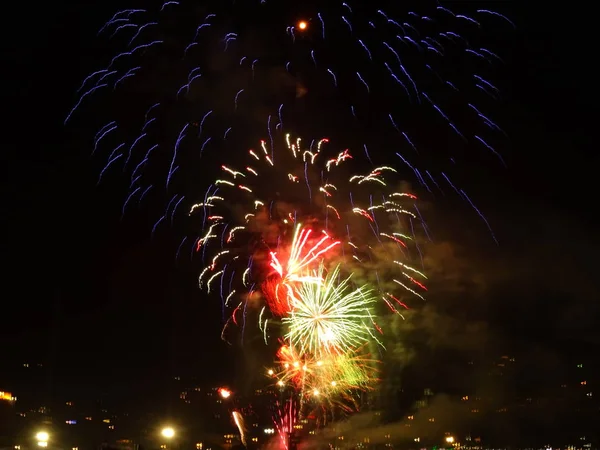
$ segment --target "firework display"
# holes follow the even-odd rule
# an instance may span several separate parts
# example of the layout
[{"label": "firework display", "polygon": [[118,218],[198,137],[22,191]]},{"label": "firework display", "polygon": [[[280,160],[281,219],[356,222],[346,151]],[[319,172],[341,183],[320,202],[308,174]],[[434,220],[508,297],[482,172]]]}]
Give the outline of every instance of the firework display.
[{"label": "firework display", "polygon": [[372,388],[377,379],[378,364],[374,356],[381,349],[378,319],[387,310],[399,315],[413,302],[420,302],[426,290],[424,274],[409,264],[419,256],[418,237],[413,229],[420,224],[415,194],[395,190],[401,180],[396,169],[387,165],[355,173],[356,161],[350,149],[335,150],[327,138],[304,146],[301,140],[287,136],[280,152],[269,152],[264,141],[238,161],[239,166],[221,165],[219,176],[209,185],[200,202],[190,207],[190,219],[206,231],[196,240],[195,249],[206,263],[199,276],[200,287],[221,297],[224,311],[230,311],[223,330],[224,340],[245,333],[249,311],[258,311],[258,325],[268,346],[275,339],[279,344],[275,365],[266,371],[274,386],[288,396],[279,402],[287,408],[292,398],[300,400],[293,410],[298,414],[321,408],[348,412],[358,408],[357,393]]},{"label": "firework display", "polygon": [[495,66],[503,60],[485,45],[514,26],[504,15],[484,9],[455,12],[433,0],[418,3],[413,11],[408,4],[389,5],[385,2],[325,2],[317,8],[299,2],[283,3],[270,0],[222,1],[167,1],[150,8],[118,11],[98,32],[115,53],[84,79],[65,122],[72,127],[95,125],[94,155],[104,160],[98,182],[124,172],[130,174],[122,212],[138,203],[163,206],[152,231],[168,223],[198,197],[198,177],[218,155],[234,155],[265,135],[268,152],[272,152],[277,135],[287,129],[305,136],[335,135],[338,145],[359,150],[370,165],[383,163],[401,170],[407,178],[429,192],[456,192],[485,219],[455,179],[456,166],[465,156],[480,159],[491,156],[503,162],[498,148],[505,140],[503,132],[489,114],[500,92],[491,80]]},{"label": "firework display", "polygon": [[[466,192],[453,182],[453,169],[465,155],[490,155],[504,163],[496,146],[505,134],[486,112],[500,92],[489,79],[493,66],[502,59],[486,46],[484,29],[494,33],[514,25],[503,15],[483,8],[464,15],[433,2],[419,2],[420,14],[400,5],[382,9],[378,2],[324,2],[321,10],[294,2],[286,6],[274,0],[188,1],[167,1],[154,8],[118,11],[99,31],[117,50],[105,65],[85,78],[65,122],[70,124],[91,113],[98,128],[93,143],[94,156],[105,158],[98,183],[118,173],[127,173],[123,215],[135,202],[161,206],[151,233],[170,222],[185,230],[176,256],[190,252],[201,264],[199,286],[222,301],[225,341],[246,336],[249,316],[255,315],[266,346],[277,343],[276,356],[266,375],[275,388],[287,394],[279,400],[274,422],[285,447],[297,416],[318,406],[350,411],[357,408],[356,393],[372,388],[377,379],[377,352],[383,349],[379,317],[387,311],[399,315],[424,298],[426,277],[419,265],[422,254],[420,234],[429,235],[410,184],[427,195],[453,190],[489,225]],[[240,411],[231,414],[245,444],[245,425]],[[308,136],[332,136],[328,139],[303,141],[290,132]],[[224,399],[232,394],[228,389],[219,390]]]},{"label": "firework display", "polygon": [[[286,147],[275,163],[262,140],[260,152],[250,149],[239,170],[231,166],[221,166],[222,175],[213,182],[203,196],[203,202],[192,205],[190,215],[205,232],[196,240],[195,249],[206,263],[199,276],[199,285],[209,293],[219,292],[224,308],[231,307],[233,311],[228,323],[238,323],[247,307],[257,296],[265,300],[259,318],[266,340],[269,320],[278,319],[289,331],[287,335],[301,349],[320,354],[331,349],[340,352],[362,342],[358,335],[370,336],[375,314],[371,305],[380,297],[395,314],[408,307],[406,296],[423,300],[425,274],[408,264],[420,252],[414,229],[420,222],[414,193],[394,191],[399,176],[394,168],[384,166],[375,168],[363,174],[352,174],[346,166],[354,160],[349,149],[329,154],[326,139],[314,143],[313,148],[303,148],[301,139],[293,140],[286,135]],[[316,324],[309,319],[317,314],[323,317],[322,323]],[[355,335],[344,339],[343,330],[352,330]]]}]

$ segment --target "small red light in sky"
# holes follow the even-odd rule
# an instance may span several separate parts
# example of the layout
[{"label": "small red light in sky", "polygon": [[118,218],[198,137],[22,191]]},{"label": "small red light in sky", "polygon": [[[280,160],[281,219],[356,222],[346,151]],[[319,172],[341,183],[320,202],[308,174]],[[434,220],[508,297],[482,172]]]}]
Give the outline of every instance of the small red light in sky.
[{"label": "small red light in sky", "polygon": [[299,21],[298,24],[298,28],[301,30],[305,30],[307,29],[308,25],[306,21]]}]

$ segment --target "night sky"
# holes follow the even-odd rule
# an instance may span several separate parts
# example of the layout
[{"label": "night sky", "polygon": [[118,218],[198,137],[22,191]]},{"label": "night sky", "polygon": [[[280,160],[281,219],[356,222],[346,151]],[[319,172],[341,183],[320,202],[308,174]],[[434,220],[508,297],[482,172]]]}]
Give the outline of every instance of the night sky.
[{"label": "night sky", "polygon": [[[87,49],[99,45],[94,31],[122,5],[115,2],[88,2],[80,7],[58,1],[33,6],[27,3],[11,4],[3,28],[3,105],[2,248],[2,324],[0,328],[1,368],[27,361],[41,361],[51,368],[56,391],[79,387],[97,391],[157,387],[165,377],[177,374],[195,375],[210,383],[231,379],[240,353],[218,339],[221,328],[219,306],[208,301],[196,287],[197,268],[174,261],[177,240],[166,231],[151,240],[151,224],[142,211],[120,219],[122,195],[108,184],[95,187],[99,166],[89,158],[89,148],[76,147],[62,123],[82,78],[95,67]],[[563,4],[497,1],[494,9],[504,11],[519,27],[501,52],[508,61],[502,69],[504,96],[499,110],[512,144],[505,154],[509,168],[499,169],[474,161],[471,169],[486,198],[478,204],[485,211],[501,244],[497,246],[486,232],[462,228],[462,212],[452,212],[453,204],[432,210],[431,229],[444,222],[441,240],[433,243],[431,254],[449,262],[452,269],[440,270],[438,284],[445,280],[449,301],[426,306],[451,319],[447,331],[452,339],[468,328],[467,323],[482,324],[495,348],[524,345],[547,348],[559,355],[580,346],[600,354],[598,279],[594,272],[599,246],[596,230],[598,153],[591,147],[598,114],[592,14],[566,9]],[[463,292],[472,284],[476,293]],[[474,213],[468,220],[477,224]]]}]

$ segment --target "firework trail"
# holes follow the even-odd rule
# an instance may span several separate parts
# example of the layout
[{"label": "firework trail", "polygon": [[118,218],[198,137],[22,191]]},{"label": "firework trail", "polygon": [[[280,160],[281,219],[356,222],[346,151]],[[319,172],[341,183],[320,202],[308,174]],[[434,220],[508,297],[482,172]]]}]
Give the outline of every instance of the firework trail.
[{"label": "firework trail", "polygon": [[92,144],[94,154],[106,161],[98,179],[108,182],[117,174],[127,173],[123,212],[142,202],[163,206],[151,231],[174,221],[180,212],[197,199],[198,180],[218,155],[234,155],[262,136],[268,136],[265,146],[273,159],[276,135],[287,128],[306,136],[334,135],[342,147],[360,148],[369,164],[386,164],[400,169],[427,191],[458,194],[485,220],[473,201],[454,180],[453,169],[463,156],[480,159],[487,153],[503,162],[497,147],[504,142],[503,132],[488,113],[501,94],[492,80],[494,66],[503,60],[485,43],[496,41],[498,35],[514,26],[504,15],[488,10],[454,11],[433,1],[417,2],[414,10],[405,2],[390,7],[386,2],[327,2],[317,9],[298,1],[286,5],[270,0],[216,1],[167,1],[145,9],[128,9],[117,12],[97,33],[115,53],[83,80],[65,123],[98,127]]},{"label": "firework trail", "polygon": [[273,417],[273,421],[280,440],[280,448],[287,450],[289,447],[289,439],[294,430],[294,428],[298,416],[297,411],[297,407],[298,407],[294,398],[289,398],[282,404],[276,401]]},{"label": "firework trail", "polygon": [[233,411],[232,413],[232,417],[240,433],[240,439],[243,445],[245,446],[247,445],[246,434],[245,424],[244,419],[242,415],[239,411]]}]

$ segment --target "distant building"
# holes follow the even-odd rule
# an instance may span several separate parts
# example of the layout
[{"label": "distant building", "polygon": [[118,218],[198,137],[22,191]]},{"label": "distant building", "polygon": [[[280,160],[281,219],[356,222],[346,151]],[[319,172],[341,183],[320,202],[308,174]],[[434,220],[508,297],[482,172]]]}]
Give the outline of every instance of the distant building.
[{"label": "distant building", "polygon": [[546,445],[583,447],[587,443],[594,447],[600,444],[600,391],[600,372],[595,353],[574,352],[567,361],[551,353],[547,354],[535,352],[521,358],[510,355],[503,355],[486,361],[470,362],[474,374],[472,387],[465,389],[461,396],[461,401],[471,417],[468,421],[470,429],[468,435],[480,437],[485,445],[520,445],[524,447],[541,447]]},{"label": "distant building", "polygon": [[0,447],[11,445],[13,440],[16,418],[16,412],[15,407],[16,399],[12,393],[4,391],[0,391]]}]

